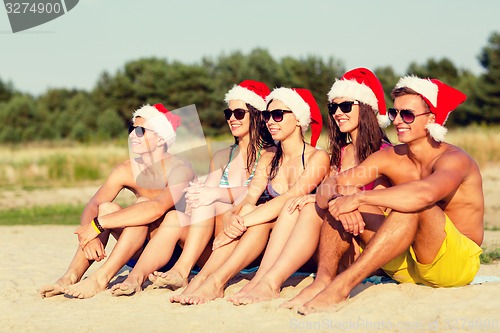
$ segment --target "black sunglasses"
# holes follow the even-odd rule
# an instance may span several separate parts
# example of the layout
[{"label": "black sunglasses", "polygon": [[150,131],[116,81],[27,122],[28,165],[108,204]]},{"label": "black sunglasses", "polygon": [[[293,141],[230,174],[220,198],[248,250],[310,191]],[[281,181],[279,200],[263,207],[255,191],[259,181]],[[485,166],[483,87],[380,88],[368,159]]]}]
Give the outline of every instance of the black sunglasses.
[{"label": "black sunglasses", "polygon": [[352,106],[355,105],[359,105],[359,101],[343,101],[345,102],[337,103],[333,103],[335,102],[329,103],[327,105],[329,114],[332,116],[335,114],[338,108],[344,113],[348,113],[352,111]]},{"label": "black sunglasses", "polygon": [[427,112],[416,115],[414,113],[412,110],[406,109],[398,110],[394,108],[389,108],[388,111],[388,117],[391,122],[393,122],[397,116],[399,114],[403,122],[407,124],[410,124],[414,122],[416,117],[428,114],[432,113],[431,112]]},{"label": "black sunglasses", "polygon": [[281,122],[283,119],[285,113],[293,113],[293,112],[289,110],[275,109],[276,110],[268,111],[270,110],[262,111],[262,116],[264,120],[266,123],[270,120],[271,116],[275,122]]},{"label": "black sunglasses", "polygon": [[240,120],[242,120],[245,116],[246,112],[248,112],[248,110],[243,110],[245,109],[238,108],[234,110],[228,108],[224,110],[224,113],[226,120],[230,120],[231,116],[234,114],[235,119]]},{"label": "black sunglasses", "polygon": [[141,137],[145,134],[146,128],[139,126],[137,126],[129,125],[129,127],[128,131],[129,135],[134,131],[135,131],[135,135],[140,138]]}]

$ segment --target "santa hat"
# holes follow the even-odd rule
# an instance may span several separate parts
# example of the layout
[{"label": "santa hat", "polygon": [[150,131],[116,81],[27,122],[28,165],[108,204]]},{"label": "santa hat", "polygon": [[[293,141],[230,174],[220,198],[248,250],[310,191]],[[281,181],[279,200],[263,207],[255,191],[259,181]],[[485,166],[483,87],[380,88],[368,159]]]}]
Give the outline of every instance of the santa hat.
[{"label": "santa hat", "polygon": [[401,78],[395,87],[395,89],[407,87],[418,93],[429,107],[430,111],[435,115],[435,123],[426,124],[426,128],[427,128],[431,137],[438,142],[443,142],[447,129],[443,126],[447,119],[450,113],[466,100],[467,96],[460,91],[436,79],[423,79],[413,75]]},{"label": "santa hat", "polygon": [[152,130],[159,136],[164,139],[168,147],[172,146],[175,142],[176,136],[176,130],[181,124],[181,118],[178,116],[173,114],[161,104],[155,104],[152,106],[148,104],[143,106],[134,112],[132,122],[138,117],[145,119],[148,123],[148,127]]},{"label": "santa hat", "polygon": [[266,110],[266,105],[265,98],[269,95],[270,91],[266,84],[258,81],[249,80],[245,80],[238,85],[234,85],[234,87],[226,93],[224,100],[227,103],[232,100],[240,100],[251,105],[257,109],[261,111]]},{"label": "santa hat", "polygon": [[303,132],[305,132],[311,123],[311,145],[315,146],[320,135],[322,127],[322,116],[318,105],[313,95],[309,90],[300,88],[285,88],[281,87],[273,90],[266,99],[267,103],[275,99],[280,101],[290,109],[298,120]]},{"label": "santa hat", "polygon": [[366,68],[356,68],[347,72],[333,84],[328,96],[328,100],[332,102],[334,98],[348,98],[356,100],[372,107],[377,113],[377,119],[380,127],[384,128],[388,126],[390,122],[386,114],[386,108],[384,91],[382,85],[373,72]]}]

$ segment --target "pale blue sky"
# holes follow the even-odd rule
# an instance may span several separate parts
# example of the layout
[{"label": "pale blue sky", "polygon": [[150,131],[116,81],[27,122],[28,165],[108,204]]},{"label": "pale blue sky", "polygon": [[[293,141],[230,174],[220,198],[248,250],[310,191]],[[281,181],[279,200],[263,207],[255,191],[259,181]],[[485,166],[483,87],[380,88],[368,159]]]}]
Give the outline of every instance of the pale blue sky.
[{"label": "pale blue sky", "polygon": [[284,56],[303,57],[312,54],[326,59],[331,56],[342,61],[347,69],[360,66],[372,68],[390,65],[401,75],[412,61],[423,63],[428,59],[447,57],[458,67],[471,70],[475,73],[482,72],[476,57],[494,30],[500,32],[500,0],[423,0],[417,1],[377,0],[313,0],[307,1],[285,0],[255,0],[251,1],[217,0],[80,0],[79,4],[64,16],[41,26],[15,34],[11,32],[5,8],[0,7],[0,78],[4,81],[11,81],[17,89],[36,94],[43,93],[46,89],[59,87],[91,89],[103,71],[114,72],[130,60],[153,56],[189,63],[199,62],[203,56],[215,57],[235,51],[248,52],[257,47],[265,48],[277,59]]}]

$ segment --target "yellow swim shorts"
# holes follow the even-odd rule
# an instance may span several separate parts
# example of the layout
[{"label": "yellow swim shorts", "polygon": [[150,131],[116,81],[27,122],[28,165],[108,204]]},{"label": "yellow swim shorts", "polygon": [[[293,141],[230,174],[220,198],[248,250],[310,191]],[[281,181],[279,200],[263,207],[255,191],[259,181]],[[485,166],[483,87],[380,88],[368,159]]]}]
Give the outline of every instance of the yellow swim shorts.
[{"label": "yellow swim shorts", "polygon": [[432,263],[428,264],[421,264],[416,260],[416,256],[412,247],[405,252],[382,267],[385,272],[392,278],[397,281],[403,283],[411,283],[422,284],[434,287],[456,287],[469,284],[474,278],[480,266],[480,261],[479,257],[483,250],[474,242],[459,232],[446,214],[446,218],[445,229],[446,235],[445,239]]}]

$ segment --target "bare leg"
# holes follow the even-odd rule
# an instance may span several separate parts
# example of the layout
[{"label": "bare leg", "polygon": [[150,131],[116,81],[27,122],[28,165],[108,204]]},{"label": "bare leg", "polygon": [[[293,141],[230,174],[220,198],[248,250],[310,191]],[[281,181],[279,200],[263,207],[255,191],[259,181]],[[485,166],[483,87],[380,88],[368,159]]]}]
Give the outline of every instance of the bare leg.
[{"label": "bare leg", "polygon": [[230,301],[238,305],[240,298],[248,293],[261,279],[274,264],[280,255],[288,241],[289,238],[293,231],[299,217],[299,211],[295,210],[292,214],[289,213],[287,208],[289,205],[295,198],[291,198],[285,203],[280,213],[274,226],[265,252],[258,270],[252,280],[248,283],[239,291],[228,299]]},{"label": "bare leg", "polygon": [[191,270],[199,259],[203,252],[206,248],[214,231],[214,215],[218,214],[222,211],[227,211],[232,205],[217,202],[212,205],[193,209],[192,216],[192,221],[199,221],[190,225],[185,244],[181,255],[173,267],[167,272],[155,272],[149,276],[155,286],[167,286],[175,289],[186,286],[188,277]]},{"label": "bare leg", "polygon": [[86,279],[64,288],[64,293],[77,298],[89,298],[106,289],[109,282],[120,269],[142,246],[146,238],[147,232],[147,226],[139,226],[137,227],[128,227],[123,230],[116,244],[109,257],[106,261],[99,269]]},{"label": "bare leg", "polygon": [[319,259],[316,276],[312,284],[305,288],[295,297],[288,301],[283,303],[280,307],[290,308],[290,309],[301,305],[312,298],[329,284],[337,272],[340,260],[345,252],[347,252],[351,246],[351,242],[352,236],[348,233],[344,232],[343,228],[340,222],[336,221],[330,214],[326,214],[321,227],[318,251]]},{"label": "bare leg", "polygon": [[262,277],[247,294],[232,302],[236,304],[246,304],[264,301],[279,297],[280,287],[286,280],[312,257],[318,245],[322,223],[321,212],[314,204],[308,204],[301,211],[297,222],[281,253],[278,258]]},{"label": "bare leg", "polygon": [[[93,262],[86,259],[85,254],[79,246],[66,272],[53,284],[49,284],[42,287],[39,291],[42,298],[49,297],[64,293],[64,289],[70,285],[77,283],[88,269]],[[122,209],[122,207],[115,203],[108,202],[100,204],[99,208],[99,215],[104,215],[112,213]],[[108,231],[101,234],[99,238],[105,247],[109,238],[110,233]]]},{"label": "bare leg", "polygon": [[128,276],[126,280],[121,283],[114,285],[111,289],[112,296],[131,295],[142,290],[142,286],[148,275],[156,269],[160,268],[167,264],[171,257],[177,243],[180,239],[184,238],[188,227],[181,227],[179,219],[186,214],[173,210],[166,214],[164,219],[152,237],[143,251],[137,263]]},{"label": "bare leg", "polygon": [[223,291],[226,284],[229,280],[232,277],[258,257],[258,256],[264,249],[267,243],[268,237],[272,224],[267,223],[248,228],[242,236],[235,249],[219,268],[204,280],[202,284],[189,296],[184,299],[185,303],[192,304],[201,304],[214,299],[223,297]]},{"label": "bare leg", "polygon": [[[301,308],[299,312],[305,314],[317,311],[335,310],[343,300],[347,298],[352,289],[372,272],[407,250],[409,246],[413,244],[422,251],[416,253],[418,258],[423,263],[430,263],[435,256],[445,237],[444,227],[445,219],[442,210],[435,206],[419,213],[401,213],[393,211],[370,241],[361,255],[348,269],[337,276],[327,287]],[[423,242],[417,244],[419,240]],[[425,245],[429,247],[424,249]]]}]

